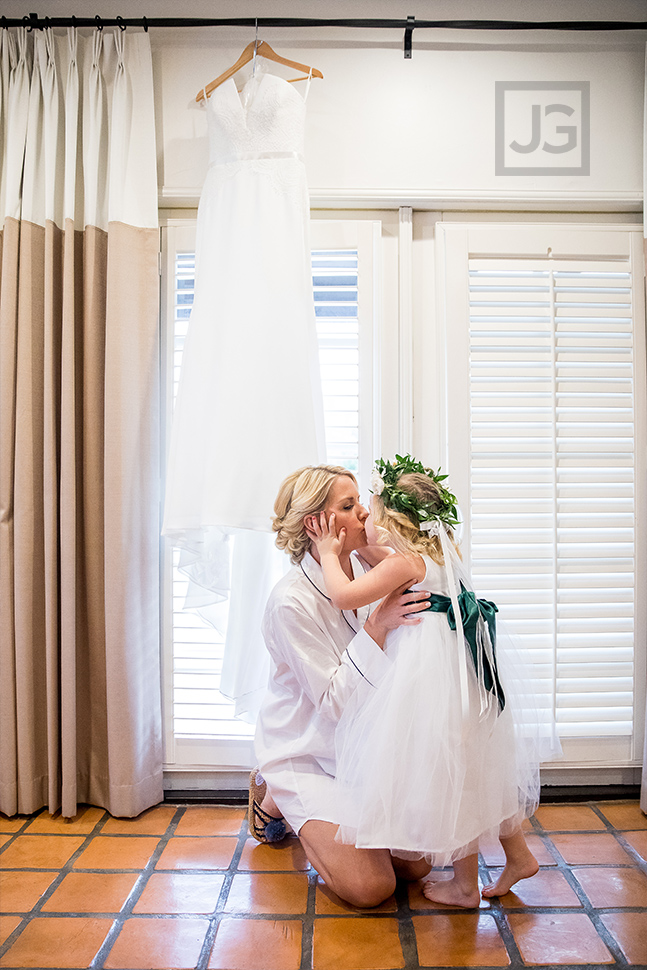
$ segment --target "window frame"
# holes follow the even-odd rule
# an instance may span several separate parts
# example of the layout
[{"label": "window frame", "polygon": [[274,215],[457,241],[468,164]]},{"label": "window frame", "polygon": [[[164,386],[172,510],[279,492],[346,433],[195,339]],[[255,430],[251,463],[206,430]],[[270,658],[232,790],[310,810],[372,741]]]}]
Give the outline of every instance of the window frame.
[{"label": "window frame", "polygon": [[[373,457],[380,448],[381,413],[385,405],[381,391],[383,367],[390,376],[391,364],[384,365],[382,347],[384,303],[392,307],[396,303],[395,280],[397,271],[393,243],[394,215],[389,212],[385,229],[382,213],[368,212],[354,213],[325,211],[311,214],[311,249],[360,247],[364,257],[360,260],[358,285],[364,307],[360,321],[360,336],[364,349],[360,356],[360,379],[363,401],[360,405],[360,464],[358,477],[366,498]],[[253,738],[186,738],[175,735],[173,727],[173,642],[172,611],[167,606],[172,600],[172,547],[162,536],[160,557],[162,681],[162,701],[166,787],[242,787],[254,762]],[[175,253],[183,248],[192,248],[198,210],[190,210],[179,216],[176,212],[162,213],[160,219],[160,258],[161,298],[160,303],[162,398],[162,481],[169,448],[173,401],[175,280]],[[385,264],[390,267],[390,272],[384,273]]]},{"label": "window frame", "polygon": [[[365,210],[348,208],[344,210],[312,209],[311,222],[380,221],[382,230],[374,238],[374,257],[380,281],[374,285],[375,340],[372,359],[374,423],[371,457],[410,450],[430,462],[447,467],[453,478],[461,474],[461,459],[456,454],[448,467],[448,415],[462,407],[446,371],[447,335],[444,302],[446,284],[443,233],[449,224],[458,229],[470,224],[491,231],[517,225],[524,228],[560,225],[565,229],[636,230],[636,266],[644,273],[641,224],[636,213],[558,213],[483,212],[397,209]],[[639,781],[641,756],[639,734],[636,730],[633,759],[626,765],[583,766],[567,762],[541,771],[543,784],[634,784]],[[636,532],[645,536],[647,473],[644,327],[636,327],[635,367],[642,375],[636,386]],[[237,789],[246,786],[247,772],[228,764],[179,766],[166,757],[166,788]],[[166,322],[173,295],[173,281],[166,269],[168,254],[165,244],[160,255],[162,352],[162,375],[168,362]],[[163,228],[195,225],[196,209],[160,211],[160,223]],[[647,593],[647,543],[636,541],[636,579]],[[642,641],[644,651],[647,608],[644,595],[636,616],[636,645]],[[162,421],[162,452],[164,465],[171,422]],[[172,672],[172,657],[164,649],[162,661],[165,681]],[[635,672],[636,680],[645,683],[645,658],[643,652]],[[160,582],[163,596],[168,569],[163,546]],[[366,462],[361,472],[362,497],[367,498]],[[165,739],[168,735],[167,700],[163,697]],[[162,615],[163,643],[168,642],[168,623]],[[170,401],[163,396],[163,413],[167,417]],[[639,704],[636,723],[645,718]]]}]

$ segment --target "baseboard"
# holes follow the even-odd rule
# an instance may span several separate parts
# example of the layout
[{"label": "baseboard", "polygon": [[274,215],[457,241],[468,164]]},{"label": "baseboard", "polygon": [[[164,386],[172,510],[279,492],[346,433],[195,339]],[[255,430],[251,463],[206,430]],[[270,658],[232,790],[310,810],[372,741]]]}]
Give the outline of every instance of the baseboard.
[{"label": "baseboard", "polygon": [[[640,785],[599,785],[553,786],[541,786],[540,803],[557,803],[614,800],[635,800],[640,799]],[[164,803],[178,805],[193,804],[247,805],[248,791],[241,789],[208,790],[186,789],[182,790],[165,791]]]},{"label": "baseboard", "polygon": [[580,785],[566,786],[548,785],[541,787],[540,798],[540,803],[558,803],[615,800],[639,800],[641,789],[640,785]]},{"label": "baseboard", "polygon": [[213,789],[186,789],[164,791],[164,803],[173,805],[200,804],[241,805],[247,805],[248,793],[247,789],[225,789],[221,790]]}]

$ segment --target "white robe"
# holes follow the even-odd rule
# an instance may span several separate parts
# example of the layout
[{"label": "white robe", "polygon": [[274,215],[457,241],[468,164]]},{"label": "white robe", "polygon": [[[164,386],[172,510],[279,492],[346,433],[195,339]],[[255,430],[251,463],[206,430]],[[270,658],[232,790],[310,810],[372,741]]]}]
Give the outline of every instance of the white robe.
[{"label": "white robe", "polygon": [[[369,614],[369,607],[358,610],[358,615],[335,608],[328,599],[321,566],[307,553],[301,565],[295,567],[279,581],[270,595],[263,620],[263,634],[272,662],[268,690],[259,714],[255,742],[258,764],[278,807],[296,833],[307,820],[315,819],[338,823],[334,785],[335,767],[335,728],[345,706],[356,690],[372,690],[388,672],[392,663],[377,644],[362,628]],[[364,570],[354,554],[350,559],[356,576]]]}]

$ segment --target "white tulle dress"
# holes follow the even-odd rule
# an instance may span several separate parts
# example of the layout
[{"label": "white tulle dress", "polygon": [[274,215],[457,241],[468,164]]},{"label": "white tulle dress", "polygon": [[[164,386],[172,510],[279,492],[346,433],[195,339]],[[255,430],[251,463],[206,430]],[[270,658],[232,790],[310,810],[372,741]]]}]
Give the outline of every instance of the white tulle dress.
[{"label": "white tulle dress", "polygon": [[[388,636],[385,650],[394,667],[375,689],[363,682],[343,712],[336,731],[337,783],[341,822],[338,839],[365,848],[389,848],[397,855],[424,855],[434,865],[443,866],[478,849],[479,840],[510,834],[523,818],[533,813],[539,798],[539,761],[555,756],[559,749],[550,719],[539,717],[530,685],[515,667],[511,651],[502,636],[497,637],[496,649],[499,672],[505,695],[503,712],[494,698],[484,716],[480,715],[483,690],[479,690],[475,669],[464,643],[459,644],[457,633],[450,628],[446,612],[426,612],[420,625],[400,627]],[[449,597],[451,592],[446,568],[425,556],[425,579],[414,587]],[[467,574],[454,551],[450,552],[456,583],[470,589]],[[460,650],[467,659],[467,705],[461,702]]]},{"label": "white tulle dress", "polygon": [[303,156],[305,97],[284,78],[262,71],[260,65],[239,94],[232,77],[213,90],[207,103],[210,162],[200,202],[197,225],[195,295],[184,351],[170,445],[163,531],[183,552],[182,567],[201,588],[226,596],[230,584],[227,536],[240,530],[269,531],[274,500],[282,479],[299,466],[319,461],[325,452],[309,244],[309,205]]}]

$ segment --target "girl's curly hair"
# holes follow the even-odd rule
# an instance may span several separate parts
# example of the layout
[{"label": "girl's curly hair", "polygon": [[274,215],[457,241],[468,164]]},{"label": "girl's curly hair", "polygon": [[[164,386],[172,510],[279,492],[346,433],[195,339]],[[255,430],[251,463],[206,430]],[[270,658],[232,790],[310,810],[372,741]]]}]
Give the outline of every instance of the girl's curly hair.
[{"label": "girl's curly hair", "polygon": [[[404,555],[425,554],[442,566],[444,561],[440,539],[438,535],[432,535],[420,530],[419,523],[414,513],[410,516],[385,505],[380,495],[374,494],[372,502],[373,521],[382,543],[390,545],[398,552]],[[430,506],[440,505],[442,501],[441,493],[437,484],[425,474],[413,472],[402,475],[397,481],[397,489],[415,497],[419,504]],[[448,526],[449,538],[453,541],[453,530]]]}]

